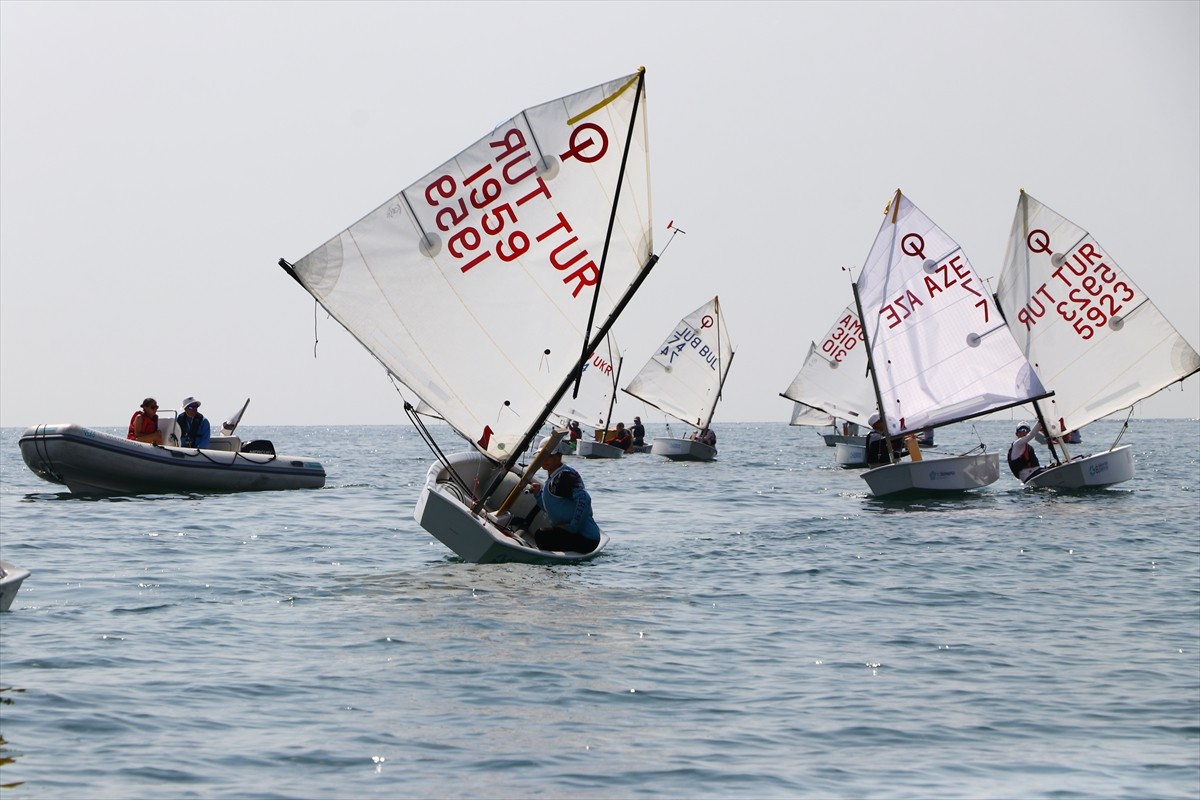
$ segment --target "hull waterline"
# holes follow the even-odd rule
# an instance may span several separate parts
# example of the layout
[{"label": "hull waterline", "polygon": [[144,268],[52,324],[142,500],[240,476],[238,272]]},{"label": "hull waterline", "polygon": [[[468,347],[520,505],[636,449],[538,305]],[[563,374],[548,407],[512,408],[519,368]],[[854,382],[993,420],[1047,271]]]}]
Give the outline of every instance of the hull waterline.
[{"label": "hull waterline", "polygon": [[[537,505],[534,496],[527,492],[521,493],[511,509],[498,517],[494,513],[518,482],[518,476],[510,471],[488,499],[481,514],[473,514],[470,507],[472,500],[451,477],[449,469],[439,462],[430,467],[413,516],[419,524],[464,561],[483,564],[516,562],[533,564],[582,562],[598,556],[608,544],[608,536],[602,532],[600,544],[592,552],[584,553],[542,550],[532,546],[532,534],[547,524],[541,512],[532,515],[531,523],[522,531],[509,528],[513,521],[531,515]],[[471,487],[489,485],[501,468],[477,452],[450,454],[448,461],[461,481]]]},{"label": "hull waterline", "polygon": [[1130,480],[1135,474],[1134,461],[1131,446],[1127,445],[1108,451],[1077,458],[1049,468],[1031,477],[1024,485],[1029,488],[1084,489],[1101,488]]},{"label": "hull waterline", "polygon": [[689,439],[661,438],[654,438],[651,448],[651,454],[663,456],[671,460],[680,461],[693,461],[710,462],[714,460],[717,454],[716,448],[695,440]]},{"label": "hull waterline", "polygon": [[930,496],[958,494],[987,486],[997,481],[999,477],[999,456],[996,452],[982,454],[933,458],[889,464],[867,470],[862,475],[873,495],[879,497]]}]

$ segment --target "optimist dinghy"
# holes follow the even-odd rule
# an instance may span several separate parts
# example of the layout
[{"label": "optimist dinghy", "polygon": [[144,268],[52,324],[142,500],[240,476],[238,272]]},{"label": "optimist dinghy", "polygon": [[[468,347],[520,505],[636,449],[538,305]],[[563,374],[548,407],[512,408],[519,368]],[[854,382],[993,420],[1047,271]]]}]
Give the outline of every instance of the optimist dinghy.
[{"label": "optimist dinghy", "polygon": [[1030,476],[1023,484],[1030,488],[1096,489],[1129,480],[1135,473],[1131,446],[1118,446],[1125,425],[1110,448],[1094,454],[1072,456],[1068,449],[1073,434],[1087,424],[1124,409],[1200,371],[1200,356],[1092,235],[1022,191],[1012,225],[1008,247],[996,297],[1014,337],[1042,380],[1056,391],[1052,401],[1033,405],[1048,439],[1053,463]]},{"label": "optimist dinghy", "polygon": [[[696,429],[697,434],[709,430],[734,354],[718,297],[714,297],[679,322],[641,370],[623,391]],[[655,437],[650,452],[675,461],[713,462],[718,452],[715,443],[708,443],[695,438]]]},{"label": "optimist dinghy", "polygon": [[932,495],[963,492],[989,485],[999,478],[999,453],[971,452],[949,457],[923,458],[915,438],[919,432],[1048,397],[1037,374],[1024,356],[961,247],[897,189],[854,288],[879,415],[888,437],[905,439],[912,461],[900,463],[889,446],[890,463],[867,470],[862,476],[875,496]]},{"label": "optimist dinghy", "polygon": [[[592,558],[605,549],[607,537],[590,553],[544,551],[532,547],[513,521],[532,508],[533,497],[520,490],[538,467],[536,458],[522,474],[516,469],[547,421],[579,383],[581,373],[659,258],[653,253],[645,74],[643,70],[521,111],[292,265],[284,260],[279,264],[365,347],[418,402],[405,402],[405,410],[438,459],[429,469],[413,515],[420,525],[461,558],[474,563],[576,561]],[[446,455],[426,428],[422,409],[430,409],[467,443],[469,451]]]}]

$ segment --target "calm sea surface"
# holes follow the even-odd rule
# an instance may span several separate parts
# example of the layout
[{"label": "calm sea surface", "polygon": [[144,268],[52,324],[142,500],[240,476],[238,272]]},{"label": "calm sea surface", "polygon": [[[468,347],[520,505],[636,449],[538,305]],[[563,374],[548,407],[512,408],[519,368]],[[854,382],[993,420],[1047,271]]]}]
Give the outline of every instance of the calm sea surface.
[{"label": "calm sea surface", "polygon": [[[1086,495],[1025,491],[1006,470],[997,484],[959,500],[887,502],[869,498],[858,472],[839,470],[815,431],[778,424],[722,424],[719,462],[688,465],[642,454],[614,462],[570,460],[583,474],[612,545],[598,559],[575,567],[463,564],[412,520],[412,509],[431,456],[412,429],[401,427],[250,428],[245,435],[273,439],[279,452],[319,457],[330,475],[323,490],[204,496],[163,495],[98,501],[73,498],[28,472],[19,456],[17,428],[0,430],[0,555],[33,571],[0,624],[0,780],[5,800],[24,798],[884,797],[1197,798],[1200,794],[1200,430],[1196,420],[1134,420],[1122,443],[1134,445],[1138,475],[1115,488]],[[939,430],[939,453],[959,452],[981,441],[1002,453],[1015,425],[1005,418]],[[1120,421],[1087,427],[1084,448],[1110,443]]]}]

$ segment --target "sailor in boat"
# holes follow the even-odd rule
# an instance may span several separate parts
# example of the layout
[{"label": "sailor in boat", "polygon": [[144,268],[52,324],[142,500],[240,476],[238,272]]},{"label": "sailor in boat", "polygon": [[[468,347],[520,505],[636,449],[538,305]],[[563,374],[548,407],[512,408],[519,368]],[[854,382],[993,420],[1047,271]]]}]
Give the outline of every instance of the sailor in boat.
[{"label": "sailor in boat", "polygon": [[614,433],[603,442],[621,450],[627,454],[635,443],[634,437],[625,426],[623,422],[618,422]]},{"label": "sailor in boat", "polygon": [[158,429],[158,418],[157,413],[158,405],[155,399],[147,396],[143,401],[140,410],[135,412],[130,421],[127,435],[127,439],[161,446],[163,442],[162,435]]},{"label": "sailor in boat", "polygon": [[568,426],[569,432],[569,440],[573,445],[579,441],[582,437],[582,431],[578,421],[571,421]]},{"label": "sailor in boat", "polygon": [[[567,442],[561,441],[544,457],[543,466],[549,477],[544,485],[535,481],[530,482],[530,488],[535,493],[538,505],[554,525],[535,532],[536,544],[539,549],[553,551],[590,553],[600,544],[600,531],[593,517],[591,499],[578,472],[563,463],[563,454],[570,451]],[[549,437],[538,448],[545,447]]]},{"label": "sailor in boat", "polygon": [[184,411],[176,418],[181,430],[180,439],[180,446],[184,447],[202,449],[209,447],[211,436],[210,424],[206,418],[197,411],[201,404],[196,398],[189,396],[182,401]]},{"label": "sailor in boat", "polygon": [[1029,425],[1022,423],[1016,429],[1016,438],[1010,447],[1008,455],[1008,463],[1013,474],[1024,483],[1032,477],[1045,469],[1040,463],[1032,446],[1032,441],[1043,431],[1040,421],[1032,431]]},{"label": "sailor in boat", "polygon": [[[871,429],[867,434],[865,440],[865,458],[868,466],[875,466],[892,463],[887,450],[889,439],[886,434],[884,424],[878,413],[871,415],[868,421]],[[899,458],[903,454],[904,448],[900,439],[890,439],[893,456]]]},{"label": "sailor in boat", "polygon": [[717,439],[715,433],[710,428],[706,427],[702,431],[693,434],[693,439],[709,446],[715,448]]},{"label": "sailor in boat", "polygon": [[639,417],[635,415],[633,424],[630,429],[633,439],[633,444],[636,448],[645,446],[645,429]]}]

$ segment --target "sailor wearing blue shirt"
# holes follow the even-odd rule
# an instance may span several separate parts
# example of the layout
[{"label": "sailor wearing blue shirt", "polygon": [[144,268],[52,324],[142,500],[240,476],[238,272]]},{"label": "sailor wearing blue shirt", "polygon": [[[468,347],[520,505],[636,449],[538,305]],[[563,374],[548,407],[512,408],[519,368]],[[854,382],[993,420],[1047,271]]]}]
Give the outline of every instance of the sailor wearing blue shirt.
[{"label": "sailor wearing blue shirt", "polygon": [[[543,466],[549,476],[544,485],[531,481],[530,486],[536,495],[538,504],[554,526],[537,531],[535,535],[537,547],[544,550],[585,553],[591,552],[600,544],[600,531],[593,517],[591,499],[578,472],[574,469],[563,464],[563,454],[570,450],[566,440],[560,442],[544,457]],[[543,449],[549,442],[548,436],[540,445]]]},{"label": "sailor wearing blue shirt", "polygon": [[209,421],[197,412],[201,402],[190,396],[183,400],[182,404],[185,410],[176,418],[181,430],[180,441],[180,446],[204,449],[210,446],[211,433]]}]

